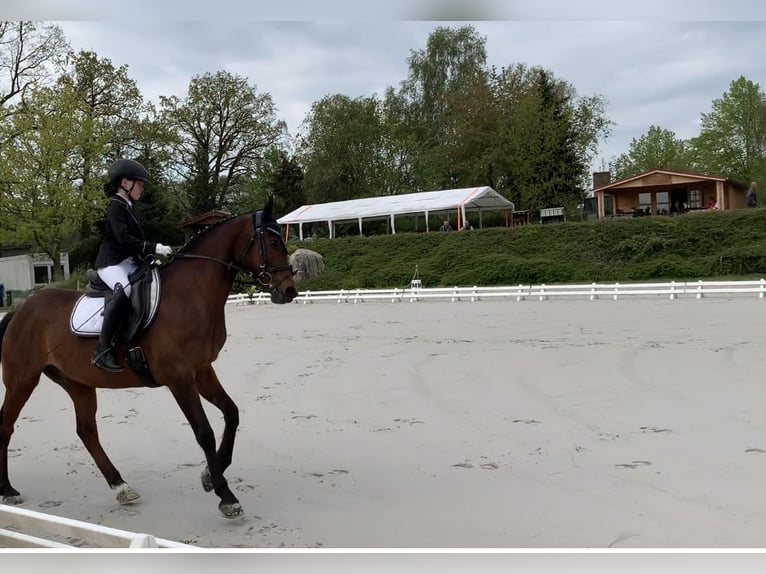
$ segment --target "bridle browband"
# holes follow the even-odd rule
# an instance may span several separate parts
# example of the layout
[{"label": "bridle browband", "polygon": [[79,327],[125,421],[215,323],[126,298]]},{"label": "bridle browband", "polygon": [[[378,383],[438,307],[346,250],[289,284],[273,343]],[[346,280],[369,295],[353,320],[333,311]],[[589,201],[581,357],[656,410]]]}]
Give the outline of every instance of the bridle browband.
[{"label": "bridle browband", "polygon": [[[189,254],[180,252],[171,254],[170,258],[199,259],[208,260],[224,265],[228,271],[234,271],[241,272],[251,277],[258,288],[262,290],[268,288],[269,292],[273,294],[279,292],[279,287],[273,277],[273,273],[284,271],[290,271],[293,276],[296,272],[291,265],[272,266],[266,265],[266,251],[265,234],[270,233],[278,237],[286,253],[287,248],[282,237],[279,226],[273,221],[266,221],[263,216],[263,211],[258,211],[253,214],[252,219],[254,233],[243,249],[239,257],[229,262],[210,256],[195,254]],[[256,241],[256,237],[259,252],[260,268],[256,271],[246,268],[236,262],[245,258]]]}]

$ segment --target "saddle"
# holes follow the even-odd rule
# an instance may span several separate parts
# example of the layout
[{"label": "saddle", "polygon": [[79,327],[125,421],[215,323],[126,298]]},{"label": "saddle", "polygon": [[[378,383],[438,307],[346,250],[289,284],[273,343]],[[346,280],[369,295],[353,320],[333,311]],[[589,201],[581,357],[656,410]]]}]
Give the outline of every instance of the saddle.
[{"label": "saddle", "polygon": [[[137,339],[141,333],[149,327],[154,320],[159,305],[161,284],[158,268],[152,262],[140,267],[128,277],[131,287],[130,304],[131,308],[126,322],[119,329],[118,342],[129,343]],[[83,295],[77,300],[70,318],[70,331],[79,336],[92,337],[100,335],[103,320],[102,312],[106,298],[113,294],[111,288],[101,280],[95,269],[87,269],[86,274],[87,282]]]}]

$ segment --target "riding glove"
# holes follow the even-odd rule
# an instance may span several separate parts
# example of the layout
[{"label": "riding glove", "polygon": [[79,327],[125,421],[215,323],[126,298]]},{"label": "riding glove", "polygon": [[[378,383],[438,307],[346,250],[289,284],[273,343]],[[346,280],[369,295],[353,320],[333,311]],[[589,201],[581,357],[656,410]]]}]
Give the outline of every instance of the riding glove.
[{"label": "riding glove", "polygon": [[157,243],[155,249],[155,254],[158,255],[163,256],[167,256],[171,254],[173,249],[169,246],[164,245],[160,243]]}]

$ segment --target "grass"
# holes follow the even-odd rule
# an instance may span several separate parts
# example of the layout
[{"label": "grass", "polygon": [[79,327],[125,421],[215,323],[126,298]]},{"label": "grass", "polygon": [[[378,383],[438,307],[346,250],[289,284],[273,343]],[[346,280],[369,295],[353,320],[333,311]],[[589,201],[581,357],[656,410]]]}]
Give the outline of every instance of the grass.
[{"label": "grass", "polygon": [[366,237],[353,236],[304,242],[290,242],[295,246],[317,251],[323,256],[325,269],[322,275],[301,282],[301,290],[407,287],[417,266],[424,287],[509,285],[530,283],[607,282],[751,278],[766,274],[766,209],[696,212],[673,218],[663,217],[630,218],[592,222],[570,222],[509,228],[499,227],[448,233],[406,233]]}]

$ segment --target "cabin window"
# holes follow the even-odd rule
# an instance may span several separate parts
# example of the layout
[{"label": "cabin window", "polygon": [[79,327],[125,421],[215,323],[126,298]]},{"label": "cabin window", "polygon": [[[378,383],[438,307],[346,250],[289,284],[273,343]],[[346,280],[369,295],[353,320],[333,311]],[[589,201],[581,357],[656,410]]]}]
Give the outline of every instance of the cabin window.
[{"label": "cabin window", "polygon": [[35,285],[38,285],[50,283],[50,267],[46,265],[33,265],[34,275],[34,281]]},{"label": "cabin window", "polygon": [[668,215],[670,207],[669,200],[669,192],[658,192],[656,195],[656,203],[657,215]]},{"label": "cabin window", "polygon": [[689,192],[689,201],[688,208],[699,208],[703,207],[702,202],[702,194],[701,190],[697,189],[691,189]]},{"label": "cabin window", "polygon": [[643,211],[646,215],[651,213],[651,193],[639,193],[638,195],[639,209]]}]

